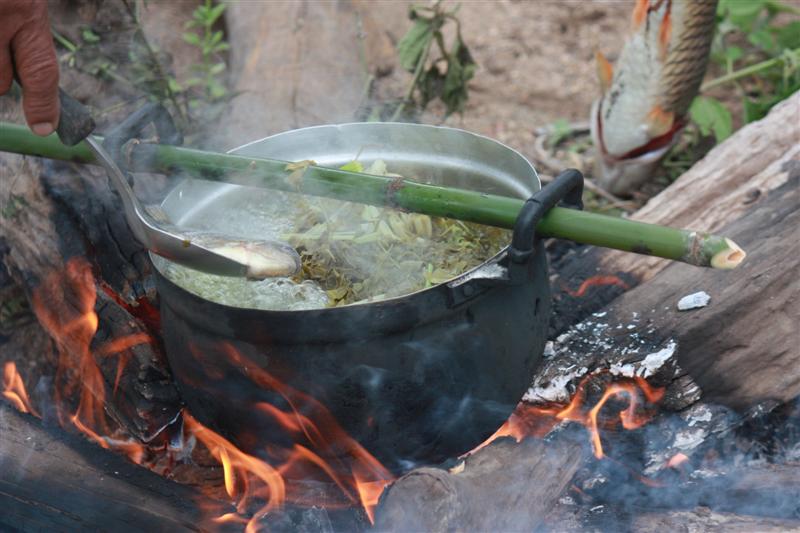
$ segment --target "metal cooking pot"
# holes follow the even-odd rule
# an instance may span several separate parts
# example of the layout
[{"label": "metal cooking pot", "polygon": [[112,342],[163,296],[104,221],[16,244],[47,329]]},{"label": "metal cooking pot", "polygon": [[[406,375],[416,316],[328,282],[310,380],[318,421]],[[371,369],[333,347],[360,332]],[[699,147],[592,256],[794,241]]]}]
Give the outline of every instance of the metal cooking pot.
[{"label": "metal cooking pot", "polygon": [[[310,395],[327,407],[344,430],[391,470],[399,472],[420,463],[435,463],[469,451],[502,426],[527,388],[543,352],[550,309],[547,263],[542,246],[533,233],[538,218],[567,194],[574,204],[579,204],[583,178],[575,171],[568,172],[542,191],[534,167],[517,152],[491,139],[456,129],[412,124],[362,123],[307,128],[283,133],[240,147],[232,153],[296,161],[310,159],[323,166],[339,166],[357,158],[366,163],[382,158],[391,172],[440,184],[523,198],[531,197],[519,217],[511,245],[483,264],[447,282],[397,298],[334,308],[299,311],[269,311],[230,307],[205,300],[177,286],[159,272],[157,280],[161,303],[163,331],[170,364],[191,414],[251,451],[276,439],[277,432],[252,407],[259,402],[286,402],[275,392],[252,380],[252,364],[281,382]],[[187,179],[169,194],[161,206],[179,226],[247,233],[251,237],[274,238],[275,229],[255,219],[249,227],[234,227],[230,210],[255,203],[280,203],[280,192]],[[248,365],[229,357],[231,347],[249,361]],[[163,259],[153,256],[157,268],[164,269]]]}]

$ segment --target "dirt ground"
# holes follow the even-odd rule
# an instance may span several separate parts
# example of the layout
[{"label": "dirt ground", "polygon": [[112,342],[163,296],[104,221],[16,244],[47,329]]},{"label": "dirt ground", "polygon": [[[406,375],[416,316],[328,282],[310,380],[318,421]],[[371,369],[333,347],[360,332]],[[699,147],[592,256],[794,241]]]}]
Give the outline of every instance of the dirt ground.
[{"label": "dirt ground", "polygon": [[[612,62],[620,50],[629,25],[633,1],[545,0],[525,1],[462,1],[458,15],[463,25],[463,36],[479,67],[470,87],[470,99],[462,117],[452,116],[446,123],[496,138],[535,160],[531,151],[535,129],[547,125],[560,118],[582,122],[587,120],[592,102],[599,94],[594,55],[601,50]],[[409,27],[410,21],[397,25],[399,37]],[[436,120],[431,114],[425,119]]]}]

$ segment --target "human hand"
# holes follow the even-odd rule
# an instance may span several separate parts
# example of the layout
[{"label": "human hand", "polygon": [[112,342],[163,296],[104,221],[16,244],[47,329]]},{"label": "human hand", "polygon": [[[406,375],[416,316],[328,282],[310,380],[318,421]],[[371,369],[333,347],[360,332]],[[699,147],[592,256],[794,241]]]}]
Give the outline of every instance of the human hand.
[{"label": "human hand", "polygon": [[10,89],[15,71],[19,79],[23,94],[23,109],[27,123],[33,132],[42,136],[51,134],[58,125],[59,111],[58,91],[59,71],[47,14],[47,0],[0,0],[0,95],[5,94]]}]

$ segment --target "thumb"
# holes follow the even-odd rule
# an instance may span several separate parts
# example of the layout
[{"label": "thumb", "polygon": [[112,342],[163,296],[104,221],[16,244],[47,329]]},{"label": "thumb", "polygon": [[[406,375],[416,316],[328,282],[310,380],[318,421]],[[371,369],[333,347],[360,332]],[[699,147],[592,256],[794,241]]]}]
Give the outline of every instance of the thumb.
[{"label": "thumb", "polygon": [[58,125],[59,113],[58,87],[59,73],[56,56],[47,20],[27,23],[17,32],[12,41],[14,62],[23,92],[23,108],[28,125],[37,135],[47,135],[53,132]]}]

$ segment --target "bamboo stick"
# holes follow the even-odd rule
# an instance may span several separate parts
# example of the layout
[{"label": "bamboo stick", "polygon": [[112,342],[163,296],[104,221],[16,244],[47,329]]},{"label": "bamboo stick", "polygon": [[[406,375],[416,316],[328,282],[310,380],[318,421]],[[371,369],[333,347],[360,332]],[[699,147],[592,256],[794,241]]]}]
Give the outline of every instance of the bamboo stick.
[{"label": "bamboo stick", "polygon": [[[511,229],[524,202],[519,199],[421,183],[391,177],[377,176],[310,165],[299,173],[295,165],[287,169],[288,161],[248,157],[156,144],[137,144],[130,151],[130,165],[134,170],[169,172],[178,169],[202,179],[275,189],[381,206],[387,205],[433,216],[439,216]],[[746,253],[730,239],[701,232],[672,228],[563,208],[552,208],[538,224],[537,231],[542,236],[568,239],[576,242],[665,258],[705,267],[732,269],[742,262]],[[64,146],[55,135],[42,138],[31,133],[27,127],[0,122],[0,151],[92,164],[94,157],[83,142],[71,148]]]}]

